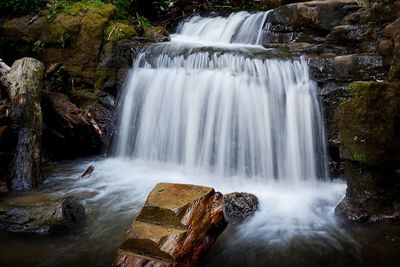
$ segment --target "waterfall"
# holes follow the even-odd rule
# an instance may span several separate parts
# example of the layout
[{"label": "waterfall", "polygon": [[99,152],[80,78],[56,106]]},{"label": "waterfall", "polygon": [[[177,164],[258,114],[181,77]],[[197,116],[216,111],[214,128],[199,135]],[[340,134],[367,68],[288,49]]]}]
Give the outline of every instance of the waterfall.
[{"label": "waterfall", "polygon": [[195,16],[184,22],[178,27],[176,38],[185,38],[186,41],[190,40],[193,41],[202,41],[226,43],[233,43],[262,45],[262,35],[263,29],[269,30],[269,23],[266,22],[268,15],[271,11],[269,11],[252,14],[245,11],[234,13],[227,17],[221,17],[221,16],[209,18],[207,17]]},{"label": "waterfall", "polygon": [[[226,17],[205,18],[196,16],[183,23],[169,44],[156,45],[139,54],[126,85],[121,111],[120,132],[115,150],[119,157],[129,157],[152,161],[176,163],[191,169],[205,170],[221,176],[259,177],[263,179],[285,181],[292,183],[305,180],[323,179],[327,177],[326,156],[323,123],[315,83],[310,79],[308,65],[304,58],[290,59],[266,59],[232,51],[219,52],[211,51],[215,43],[239,43],[256,45],[260,43],[263,31],[269,26],[265,24],[268,12],[253,13],[239,12]],[[208,42],[209,52],[198,49],[182,49],[181,41],[188,38]]]}]

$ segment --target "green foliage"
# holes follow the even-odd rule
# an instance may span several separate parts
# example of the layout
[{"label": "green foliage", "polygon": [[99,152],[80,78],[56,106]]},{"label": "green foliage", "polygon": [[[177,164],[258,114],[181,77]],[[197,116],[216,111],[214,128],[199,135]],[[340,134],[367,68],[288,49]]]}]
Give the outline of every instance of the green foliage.
[{"label": "green foliage", "polygon": [[132,11],[133,13],[133,8],[136,3],[136,1],[134,0],[111,0],[110,2],[115,5],[118,9],[118,10],[120,17],[125,17],[131,15]]},{"label": "green foliage", "polygon": [[177,4],[181,0],[157,0],[159,1],[154,1],[153,4],[156,11],[161,12],[165,11],[169,8]]},{"label": "green foliage", "polygon": [[51,3],[50,14],[45,18],[49,21],[53,21],[60,10],[61,11],[65,11],[71,2],[70,0],[52,0]]},{"label": "green foliage", "polygon": [[59,38],[58,42],[62,48],[65,48],[66,40],[65,35],[64,37],[64,32],[63,30]]},{"label": "green foliage", "polygon": [[41,51],[41,50],[45,45],[45,41],[41,40],[37,40],[33,45],[32,52],[36,52],[37,53]]},{"label": "green foliage", "polygon": [[144,29],[148,28],[152,26],[151,22],[146,18],[143,16],[141,16],[137,14],[136,21],[137,26],[140,27]]},{"label": "green foliage", "polygon": [[0,3],[0,15],[10,15],[8,14],[17,15],[21,15],[29,13],[38,11],[39,9],[47,3],[47,0],[1,0]]}]

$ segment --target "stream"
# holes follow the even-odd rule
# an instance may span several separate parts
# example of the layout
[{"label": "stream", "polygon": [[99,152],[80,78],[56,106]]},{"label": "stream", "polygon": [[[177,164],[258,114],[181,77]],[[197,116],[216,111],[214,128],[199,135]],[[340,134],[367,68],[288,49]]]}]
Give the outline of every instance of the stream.
[{"label": "stream", "polygon": [[[223,193],[238,191],[253,193],[259,198],[260,208],[253,217],[239,225],[230,225],[220,237],[202,262],[200,266],[400,266],[398,251],[400,244],[400,228],[388,225],[350,225],[339,222],[334,214],[334,208],[345,196],[346,184],[342,179],[331,179],[328,174],[328,160],[322,110],[318,96],[318,88],[309,73],[307,60],[303,57],[293,58],[278,55],[279,51],[265,49],[260,45],[269,32],[268,12],[253,13],[239,12],[226,17],[192,17],[180,24],[171,42],[153,45],[138,53],[120,100],[119,133],[116,137],[112,156],[105,158],[93,158],[62,162],[47,172],[44,185],[33,193],[23,196],[27,203],[69,197],[81,201],[87,212],[86,223],[69,235],[52,237],[32,236],[18,236],[0,233],[0,266],[109,266],[122,239],[149,192],[159,182],[187,183],[210,186]],[[91,164],[95,170],[90,178],[80,180],[79,176]],[[11,195],[1,203],[12,203],[18,198]]]}]

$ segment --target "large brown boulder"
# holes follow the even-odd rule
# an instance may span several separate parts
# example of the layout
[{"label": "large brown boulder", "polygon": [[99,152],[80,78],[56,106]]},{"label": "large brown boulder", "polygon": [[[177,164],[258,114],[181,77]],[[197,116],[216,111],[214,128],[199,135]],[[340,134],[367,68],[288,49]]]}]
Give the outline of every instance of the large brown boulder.
[{"label": "large brown boulder", "polygon": [[210,247],[226,226],[223,213],[223,201],[222,194],[215,192],[213,188],[192,185],[160,183],[151,191],[142,209],[126,234],[123,242],[118,250],[113,266],[127,267],[140,266],[196,266],[200,258]]}]

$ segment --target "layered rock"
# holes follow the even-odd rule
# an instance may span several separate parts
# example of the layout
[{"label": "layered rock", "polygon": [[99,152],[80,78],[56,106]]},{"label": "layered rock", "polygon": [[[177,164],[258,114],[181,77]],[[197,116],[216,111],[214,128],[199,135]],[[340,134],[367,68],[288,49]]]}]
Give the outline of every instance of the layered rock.
[{"label": "layered rock", "polygon": [[9,174],[9,179],[12,189],[17,190],[29,189],[38,185],[41,181],[41,153],[42,121],[41,98],[43,71],[43,64],[37,60],[32,58],[24,58],[15,62],[8,73],[2,77],[2,82],[7,85],[8,93],[11,105],[11,112],[13,119],[13,127],[16,133],[16,145],[13,149],[13,157]]},{"label": "layered rock", "polygon": [[211,188],[193,185],[160,183],[156,185],[149,195],[142,209],[126,234],[123,242],[118,250],[113,266],[195,266],[202,255],[206,252],[226,226],[223,214],[223,202],[222,195]]}]

